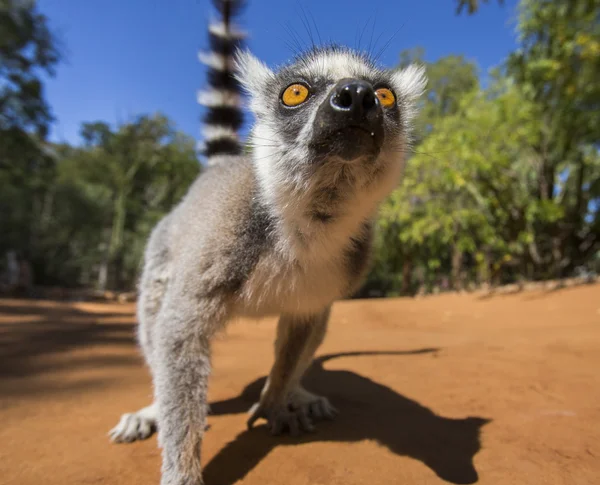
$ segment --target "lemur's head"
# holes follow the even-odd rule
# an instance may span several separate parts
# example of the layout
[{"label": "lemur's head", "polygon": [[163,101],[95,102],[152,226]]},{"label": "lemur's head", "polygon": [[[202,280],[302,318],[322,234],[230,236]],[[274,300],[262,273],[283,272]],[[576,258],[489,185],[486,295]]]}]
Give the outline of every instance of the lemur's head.
[{"label": "lemur's head", "polygon": [[397,184],[409,138],[409,130],[415,102],[423,90],[425,79],[422,68],[412,67],[399,71],[381,70],[368,57],[345,48],[327,47],[312,50],[300,56],[293,63],[274,72],[248,52],[239,53],[237,60],[238,78],[250,96],[250,108],[256,119],[250,138],[253,156],[261,184],[273,196],[286,196],[342,183],[346,184],[345,191],[361,188],[378,181],[385,186]]}]

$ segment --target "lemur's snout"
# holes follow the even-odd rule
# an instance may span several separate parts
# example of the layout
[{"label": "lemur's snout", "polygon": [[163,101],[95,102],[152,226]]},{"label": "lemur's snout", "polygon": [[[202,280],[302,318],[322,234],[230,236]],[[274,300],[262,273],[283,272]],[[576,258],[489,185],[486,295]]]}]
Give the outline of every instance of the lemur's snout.
[{"label": "lemur's snout", "polygon": [[367,82],[360,80],[342,80],[336,87],[330,99],[331,106],[335,111],[344,112],[353,117],[356,121],[360,121],[378,108],[377,99],[373,87]]},{"label": "lemur's snout", "polygon": [[383,112],[373,87],[369,82],[354,78],[347,78],[339,80],[329,93],[329,100],[323,103],[323,115],[334,129],[361,128],[371,133],[380,132],[382,128]]},{"label": "lemur's snout", "polygon": [[384,140],[384,116],[381,104],[372,85],[366,81],[354,78],[345,78],[337,82],[319,108],[315,118],[312,145],[316,151],[329,156],[337,155],[348,161],[365,155],[374,156],[379,152]]}]

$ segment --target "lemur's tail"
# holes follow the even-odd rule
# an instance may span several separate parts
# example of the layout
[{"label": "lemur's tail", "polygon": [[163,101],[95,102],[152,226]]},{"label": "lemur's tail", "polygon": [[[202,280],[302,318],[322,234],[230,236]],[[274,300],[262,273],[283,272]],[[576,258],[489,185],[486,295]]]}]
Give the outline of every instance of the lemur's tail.
[{"label": "lemur's tail", "polygon": [[199,55],[201,62],[207,66],[207,79],[208,89],[200,92],[198,98],[199,103],[207,107],[203,120],[203,134],[204,142],[203,153],[206,157],[208,165],[214,165],[221,156],[242,154],[242,145],[237,133],[243,122],[241,86],[234,76],[234,54],[243,42],[244,34],[235,28],[231,20],[240,12],[243,5],[243,0],[213,0],[213,3],[220,13],[220,19],[209,23],[209,36],[210,52],[201,52]]}]

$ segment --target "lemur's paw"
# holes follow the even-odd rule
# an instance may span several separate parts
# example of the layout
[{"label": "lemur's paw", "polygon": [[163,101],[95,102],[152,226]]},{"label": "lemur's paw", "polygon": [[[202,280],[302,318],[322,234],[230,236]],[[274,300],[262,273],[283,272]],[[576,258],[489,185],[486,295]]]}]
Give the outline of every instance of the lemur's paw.
[{"label": "lemur's paw", "polygon": [[109,433],[110,440],[115,443],[126,443],[146,439],[152,435],[156,429],[156,417],[154,408],[149,407],[134,413],[128,413],[123,415],[117,425]]},{"label": "lemur's paw", "polygon": [[310,418],[318,420],[325,419],[332,420],[337,416],[338,410],[331,404],[327,398],[313,394],[307,391],[303,387],[299,387],[290,394],[289,403],[290,408],[295,410],[299,409]]},{"label": "lemur's paw", "polygon": [[312,432],[314,428],[304,408],[293,409],[285,405],[277,405],[269,406],[259,402],[253,405],[249,412],[250,416],[247,422],[248,428],[251,429],[256,421],[261,418],[266,419],[268,423],[268,426],[272,435],[279,435],[286,431],[292,436],[297,437],[303,432]]},{"label": "lemur's paw", "polygon": [[331,404],[327,398],[310,393],[301,386],[291,392],[285,404],[274,405],[266,403],[265,399],[253,405],[249,412],[250,416],[247,422],[248,428],[252,428],[253,424],[260,418],[266,419],[272,435],[278,435],[287,431],[293,436],[297,436],[302,432],[314,432],[313,420],[327,419],[332,420],[338,413],[337,409]]}]

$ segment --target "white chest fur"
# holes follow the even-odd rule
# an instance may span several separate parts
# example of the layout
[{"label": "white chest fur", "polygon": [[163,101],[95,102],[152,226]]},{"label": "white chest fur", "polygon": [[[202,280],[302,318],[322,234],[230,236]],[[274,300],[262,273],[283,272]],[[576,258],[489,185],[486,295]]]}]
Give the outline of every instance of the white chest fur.
[{"label": "white chest fur", "polygon": [[344,266],[338,261],[323,261],[319,264],[315,262],[306,264],[285,261],[276,256],[271,256],[260,260],[244,286],[238,301],[238,312],[243,315],[257,317],[283,313],[306,314],[313,314],[322,310],[333,301],[343,295],[347,283],[342,274]]}]

